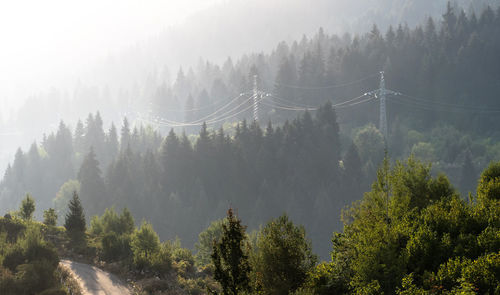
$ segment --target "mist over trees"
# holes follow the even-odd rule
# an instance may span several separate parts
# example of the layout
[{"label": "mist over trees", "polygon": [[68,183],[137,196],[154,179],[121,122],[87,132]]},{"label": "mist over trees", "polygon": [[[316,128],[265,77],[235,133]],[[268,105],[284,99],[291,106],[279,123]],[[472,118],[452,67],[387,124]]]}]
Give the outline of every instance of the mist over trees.
[{"label": "mist over trees", "polygon": [[[193,16],[194,20],[182,30],[168,29],[153,38],[108,59],[82,75],[82,80],[69,89],[55,87],[32,97],[15,113],[2,118],[6,111],[0,106],[0,260],[0,294],[73,294],[69,272],[59,265],[59,258],[86,262],[117,274],[140,294],[423,294],[500,294],[500,128],[500,2],[491,0],[354,1],[236,0],[222,2]],[[3,162],[10,148],[13,157],[4,171]],[[193,55],[202,57],[194,64]]]},{"label": "mist over trees", "polygon": [[[428,95],[434,99],[455,101],[462,89],[455,89],[453,94],[437,92],[440,82],[433,86],[424,80],[421,84],[418,79],[434,80],[437,76],[451,86],[458,76],[461,81],[472,77],[471,82],[483,81],[486,93],[495,93],[496,88],[489,83],[494,77],[486,73],[496,73],[489,71],[467,71],[468,65],[456,66],[456,54],[463,47],[461,57],[479,70],[481,64],[477,60],[490,60],[488,55],[496,51],[495,39],[486,36],[496,36],[497,27],[487,20],[494,21],[498,4],[485,1],[459,1],[458,5],[451,5],[453,15],[449,22],[459,21],[460,25],[444,26],[441,15],[446,8],[446,1],[372,1],[373,10],[360,3],[350,4],[364,6],[351,8],[355,11],[375,11],[376,17],[358,17],[371,22],[358,31],[346,30],[338,31],[324,24],[324,32],[337,33],[322,40],[314,35],[321,23],[307,31],[293,30],[310,36],[301,41],[301,35],[294,35],[276,48],[275,44],[290,34],[283,34],[273,37],[270,45],[250,49],[245,45],[240,52],[232,51],[216,59],[200,52],[181,64],[182,70],[171,62],[159,62],[172,51],[159,45],[151,45],[152,54],[146,53],[142,55],[157,57],[149,63],[139,58],[141,45],[121,59],[113,56],[105,65],[113,70],[100,69],[88,74],[93,78],[104,75],[96,81],[84,78],[69,89],[53,88],[32,96],[16,113],[10,116],[3,131],[5,143],[10,156],[17,143],[12,146],[8,141],[15,140],[27,144],[44,132],[57,129],[57,125],[61,119],[75,127],[77,118],[99,110],[108,122],[120,122],[126,112],[131,119],[131,112],[149,113],[152,100],[155,111],[171,120],[187,120],[198,116],[179,112],[165,113],[165,109],[182,110],[191,104],[188,99],[190,94],[195,107],[206,106],[250,90],[251,82],[250,68],[255,65],[259,75],[263,90],[272,91],[279,68],[285,56],[294,55],[290,66],[297,69],[306,52],[313,53],[317,47],[317,42],[322,42],[322,57],[325,70],[328,63],[337,73],[336,79],[320,82],[329,85],[352,81],[384,69],[388,72],[389,88],[398,85],[398,90],[411,95]],[[355,88],[331,90],[325,99],[338,99],[351,98],[361,94],[360,90],[371,90],[378,84],[375,78]],[[378,37],[370,42],[368,33],[375,22],[383,42]],[[490,96],[483,95],[470,85],[457,83],[467,89],[465,95]],[[418,11],[428,11],[433,10],[420,16],[418,21],[409,22],[406,16]],[[332,7],[319,9],[331,19],[331,14],[340,11],[348,11]],[[434,22],[428,29],[424,15],[433,15]],[[483,16],[483,8],[489,2],[492,8]],[[338,1],[325,1],[321,4],[336,6]],[[180,47],[184,42],[169,42],[170,46]],[[349,56],[350,62],[341,67],[345,55]],[[382,19],[386,16],[396,18],[384,24]],[[430,77],[422,68],[429,64]],[[447,51],[442,50],[444,41],[449,43]],[[335,56],[328,62],[332,49],[336,51]],[[197,44],[193,47],[202,50],[207,47]],[[208,19],[230,19],[227,17],[208,17]],[[390,24],[395,25],[390,33],[386,34]],[[465,8],[466,25],[461,11]],[[464,50],[474,44],[478,44],[474,49]],[[392,40],[393,33],[399,36],[396,41]],[[402,24],[402,31],[398,31],[398,22]],[[297,10],[303,14],[302,3]],[[476,40],[469,43],[472,34]],[[388,56],[391,65],[385,65]],[[455,71],[455,75],[448,75],[450,71]],[[112,79],[124,79],[113,83]],[[40,122],[34,127],[32,121]],[[425,41],[422,35],[430,36]],[[493,62],[485,64],[491,68]],[[469,9],[471,2],[475,9]],[[195,32],[184,35],[192,36]],[[468,55],[477,56],[471,59]],[[132,75],[125,79],[126,74]],[[359,53],[362,58],[356,58]],[[425,87],[425,93],[420,92]]]},{"label": "mist over trees", "polygon": [[[324,237],[328,241],[328,233],[340,224],[337,217],[341,208],[356,198],[365,180],[361,175],[361,181],[343,186],[352,171],[361,171],[360,163],[349,159],[340,168],[341,152],[339,133],[335,113],[330,104],[326,104],[317,111],[314,118],[308,112],[281,127],[267,126],[264,130],[254,122],[249,124],[245,121],[237,124],[232,138],[222,129],[208,131],[205,124],[193,144],[185,134],[178,135],[172,130],[163,141],[157,132],[143,128],[130,132],[126,120],[122,126],[121,145],[117,147],[109,138],[115,136],[112,129],[107,133],[88,125],[85,127],[87,136],[81,142],[74,136],[60,149],[77,151],[83,149],[77,143],[92,147],[85,156],[75,152],[68,160],[79,168],[77,172],[71,172],[65,175],[56,173],[60,167],[52,165],[50,160],[52,153],[40,160],[39,166],[33,166],[33,155],[38,159],[39,154],[20,154],[18,159],[7,172],[2,183],[2,203],[4,207],[17,205],[19,192],[27,190],[37,192],[36,198],[42,208],[52,207],[53,197],[58,190],[64,191],[76,176],[82,204],[89,217],[102,214],[104,209],[111,206],[131,208],[135,216],[151,220],[163,238],[172,238],[178,236],[188,245],[193,245],[197,237],[197,233],[223,213],[230,204],[242,209],[238,211],[254,229],[264,221],[283,212],[287,212],[306,226],[314,237]],[[34,149],[44,151],[50,146],[50,138],[56,140],[67,131],[65,125],[61,123],[59,131]],[[94,132],[103,135],[99,154],[86,140],[95,140]],[[41,181],[32,182],[22,173],[23,169],[34,174],[33,178]],[[118,152],[114,157],[105,151],[113,149]],[[44,181],[44,175],[54,176]],[[54,202],[61,202],[62,197],[57,197]],[[326,246],[321,253],[328,253]],[[53,183],[61,184],[60,188]]]},{"label": "mist over trees", "polygon": [[[334,105],[378,87],[378,71],[385,70],[388,87],[406,94],[388,99],[389,138],[387,144],[391,157],[406,157],[411,153],[422,159],[436,162],[435,169],[445,171],[464,193],[472,189],[478,173],[492,160],[500,158],[497,126],[499,117],[494,113],[499,80],[498,61],[500,12],[487,8],[479,15],[457,12],[450,4],[440,20],[429,19],[422,25],[411,29],[404,25],[388,29],[384,35],[375,25],[369,33],[355,37],[328,35],[321,29],[313,38],[304,37],[290,44],[282,42],[269,54],[249,54],[233,62],[230,58],[221,66],[207,62],[201,63],[196,69],[180,70],[173,85],[151,83],[139,98],[148,103],[151,114],[183,122],[205,117],[234,97],[251,89],[254,75],[258,75],[258,88],[295,105],[323,105],[319,110],[300,114],[279,108],[279,103],[260,106],[260,125],[253,122],[230,123],[250,116],[250,111],[214,124],[173,129],[169,126],[146,121],[150,126],[141,125],[140,104],[125,104],[116,112],[133,107],[139,110],[117,127],[112,123],[107,131],[100,112],[90,114],[73,128],[60,121],[57,131],[44,136],[40,143],[34,143],[27,152],[18,150],[0,185],[0,199],[5,210],[17,208],[21,196],[32,191],[42,210],[52,207],[53,198],[67,202],[73,190],[78,191],[89,218],[112,206],[128,206],[137,217],[148,217],[159,230],[160,236],[170,238],[178,234],[189,246],[194,244],[196,235],[231,204],[241,209],[240,213],[252,228],[286,211],[293,220],[305,225],[315,245],[326,245],[316,239],[328,239],[328,232],[339,228],[338,214],[343,207],[366,191],[384,155],[384,137],[372,123],[378,122],[378,106],[371,101],[352,108],[332,109]],[[82,88],[85,97],[91,97],[100,91]],[[323,257],[328,251],[328,246],[317,250]],[[124,94],[119,101],[127,101],[131,94]],[[264,127],[269,120],[276,124]],[[329,87],[345,84],[349,87]]]}]

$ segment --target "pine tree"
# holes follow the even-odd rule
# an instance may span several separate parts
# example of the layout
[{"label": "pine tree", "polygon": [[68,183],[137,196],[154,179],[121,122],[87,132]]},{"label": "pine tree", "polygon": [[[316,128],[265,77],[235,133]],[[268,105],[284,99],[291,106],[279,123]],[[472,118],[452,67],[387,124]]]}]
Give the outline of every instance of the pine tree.
[{"label": "pine tree", "polygon": [[68,205],[68,213],[66,214],[65,223],[64,225],[68,233],[74,236],[79,236],[81,237],[84,233],[86,229],[86,223],[82,205],[81,204],[80,199],[78,195],[75,190],[73,197],[70,201]]},{"label": "pine tree", "polygon": [[101,171],[99,167],[99,163],[96,158],[93,148],[91,147],[89,154],[85,158],[82,164],[78,173],[78,180],[81,184],[81,188],[80,192],[82,199],[85,203],[91,215],[96,214],[101,210],[106,207],[105,201],[105,197],[106,189],[104,182],[101,176]]},{"label": "pine tree", "polygon": [[[109,130],[106,142],[107,151],[107,155],[106,162],[107,163],[111,162],[115,158],[119,151],[119,142],[117,132],[117,130],[113,122]],[[106,166],[108,165],[103,165]]]},{"label": "pine tree", "polygon": [[33,214],[35,210],[35,202],[33,198],[32,198],[30,194],[27,194],[25,198],[26,199],[23,199],[21,204],[19,214],[22,219],[26,220],[30,220],[33,218]]},{"label": "pine tree", "polygon": [[54,145],[49,157],[50,165],[54,168],[54,172],[56,179],[56,186],[58,187],[64,183],[68,178],[73,178],[74,172],[73,164],[72,160],[73,154],[73,138],[70,130],[61,120],[58,130],[56,134],[55,139]]},{"label": "pine tree", "polygon": [[127,118],[124,118],[123,123],[123,125],[121,129],[121,140],[120,138],[121,143],[120,147],[121,151],[125,151],[127,147],[130,143],[131,136],[130,133],[130,127]]},{"label": "pine tree", "polygon": [[81,154],[86,150],[85,145],[85,131],[84,126],[81,120],[78,120],[75,130],[73,144],[75,152]]},{"label": "pine tree", "polygon": [[312,252],[311,242],[307,240],[304,227],[294,225],[285,213],[284,215],[270,221],[261,231],[258,237],[257,246],[258,247],[256,269],[258,287],[263,289],[264,294],[282,294],[284,295],[292,293],[303,284],[307,277],[308,272],[312,270],[318,258]]},{"label": "pine tree", "polygon": [[250,267],[248,257],[243,248],[245,239],[245,226],[241,225],[241,221],[233,213],[231,207],[227,213],[227,224],[223,224],[223,233],[220,241],[213,244],[212,261],[215,267],[214,274],[214,279],[221,284],[224,295],[237,295],[249,290],[249,280]]},{"label": "pine tree", "polygon": [[352,143],[345,156],[343,161],[344,167],[344,185],[347,186],[347,192],[351,195],[350,199],[355,200],[359,199],[362,195],[363,189],[365,189],[365,179],[364,174],[362,169],[362,165],[356,145]]},{"label": "pine tree", "polygon": [[44,210],[44,215],[43,213],[44,218],[43,223],[48,226],[56,226],[58,217],[56,213],[54,208],[49,208],[48,210]]}]

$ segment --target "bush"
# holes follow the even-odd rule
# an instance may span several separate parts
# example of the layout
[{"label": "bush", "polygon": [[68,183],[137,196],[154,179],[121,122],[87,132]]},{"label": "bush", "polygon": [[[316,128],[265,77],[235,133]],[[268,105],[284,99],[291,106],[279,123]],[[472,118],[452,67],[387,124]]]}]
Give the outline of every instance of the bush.
[{"label": "bush", "polygon": [[167,243],[163,243],[160,248],[158,252],[154,254],[152,266],[153,270],[157,272],[161,275],[163,275],[169,272],[172,268],[172,257],[171,248]]},{"label": "bush", "polygon": [[102,253],[103,259],[110,262],[125,259],[131,257],[132,253],[131,246],[131,239],[129,235],[119,235],[113,232],[108,232],[110,233],[105,234],[102,240]]},{"label": "bush", "polygon": [[133,233],[131,239],[131,243],[133,254],[134,265],[140,269],[148,268],[151,266],[153,257],[160,247],[160,243],[159,238],[157,234],[150,223],[143,222],[140,228]]},{"label": "bush", "polygon": [[54,209],[52,208],[47,209],[49,210],[44,210],[44,219],[43,223],[48,226],[56,226],[58,217]]},{"label": "bush", "polygon": [[0,218],[0,232],[6,232],[7,236],[7,242],[11,243],[15,243],[19,237],[23,234],[26,228],[26,226],[22,221],[18,219],[4,218]]},{"label": "bush", "polygon": [[0,266],[0,290],[2,295],[14,295],[19,294],[19,290],[17,285],[15,281],[15,278],[11,271],[7,269]]},{"label": "bush", "polygon": [[50,263],[50,262],[44,259],[39,259],[41,260],[34,261],[28,264],[22,264],[17,267],[16,279],[19,285],[25,294],[36,294],[53,286],[56,285],[55,277],[54,273],[55,269]]},{"label": "bush", "polygon": [[22,219],[27,220],[31,220],[33,216],[33,214],[35,210],[35,202],[31,195],[27,194],[25,199],[23,199],[20,208],[19,215]]},{"label": "bush", "polygon": [[23,249],[17,245],[16,245],[11,248],[8,251],[4,257],[2,266],[6,268],[13,272],[15,271],[17,266],[23,263],[25,259],[25,256],[23,252]]},{"label": "bush", "polygon": [[177,262],[181,261],[185,261],[191,264],[192,265],[194,265],[194,258],[191,251],[189,249],[185,248],[175,248],[173,251],[173,259]]},{"label": "bush", "polygon": [[1,247],[5,254],[0,269],[0,294],[39,294],[47,290],[44,294],[62,294],[58,291],[59,283],[57,279],[56,272],[59,262],[59,258],[55,248],[49,243],[45,242],[42,236],[40,228],[45,226],[43,224],[30,222],[22,237],[18,239],[15,243],[7,243],[5,234],[0,236],[1,239],[5,239],[4,243]]}]

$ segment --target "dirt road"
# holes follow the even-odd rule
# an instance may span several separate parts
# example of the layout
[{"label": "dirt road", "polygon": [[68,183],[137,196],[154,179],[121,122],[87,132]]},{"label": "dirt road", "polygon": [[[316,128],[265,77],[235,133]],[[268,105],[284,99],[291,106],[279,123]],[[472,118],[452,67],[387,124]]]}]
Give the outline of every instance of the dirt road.
[{"label": "dirt road", "polygon": [[66,260],[61,260],[61,264],[67,267],[72,271],[80,286],[84,295],[131,295],[130,291],[125,283],[115,276],[103,271],[96,267],[89,265]]}]

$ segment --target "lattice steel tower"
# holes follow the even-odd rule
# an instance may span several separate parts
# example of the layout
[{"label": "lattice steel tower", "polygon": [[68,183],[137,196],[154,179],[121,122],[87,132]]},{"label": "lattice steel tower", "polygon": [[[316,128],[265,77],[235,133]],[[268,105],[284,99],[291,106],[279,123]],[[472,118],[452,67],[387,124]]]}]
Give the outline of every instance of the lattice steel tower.
[{"label": "lattice steel tower", "polygon": [[256,122],[259,120],[258,111],[259,113],[258,104],[258,99],[259,93],[258,89],[257,80],[258,76],[254,74],[253,79],[254,77],[253,86],[253,113],[254,119]]},{"label": "lattice steel tower", "polygon": [[380,84],[379,88],[380,104],[380,110],[379,129],[380,131],[384,137],[384,138],[387,143],[388,135],[387,119],[386,108],[386,96],[387,92],[385,86],[385,84],[384,71],[380,71]]}]

